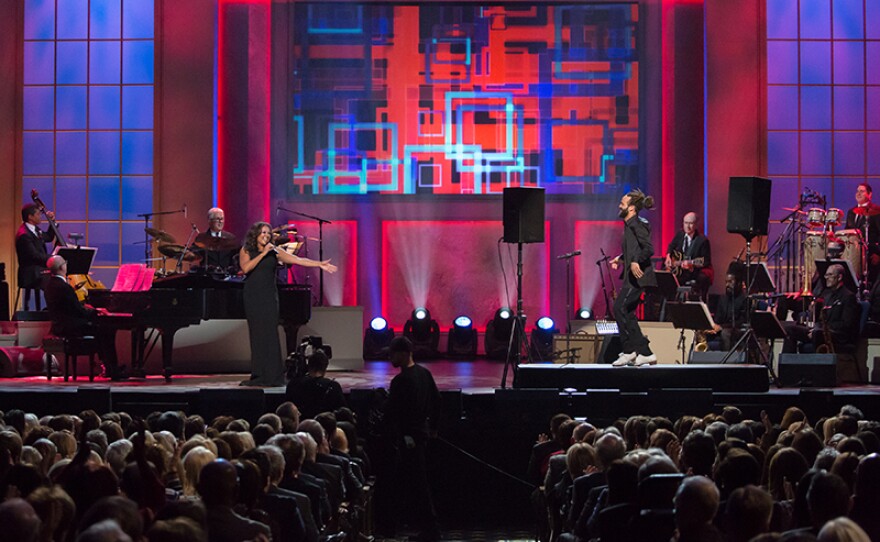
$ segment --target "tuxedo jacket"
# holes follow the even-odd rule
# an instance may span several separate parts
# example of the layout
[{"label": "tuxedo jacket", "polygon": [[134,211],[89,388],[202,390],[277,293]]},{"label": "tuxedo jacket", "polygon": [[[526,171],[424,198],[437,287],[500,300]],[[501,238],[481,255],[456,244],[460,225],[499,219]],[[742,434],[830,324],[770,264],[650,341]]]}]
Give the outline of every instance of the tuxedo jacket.
[{"label": "tuxedo jacket", "polygon": [[[683,253],[683,259],[688,260],[699,258],[703,259],[703,268],[712,268],[711,257],[711,250],[708,238],[696,231],[687,251]],[[671,254],[675,251],[682,252],[685,235],[683,231],[679,230],[667,247],[667,254]]]},{"label": "tuxedo jacket", "polygon": [[45,243],[54,240],[54,235],[50,232],[41,230],[39,238],[31,232],[23,222],[17,231],[15,243],[18,265],[17,279],[19,288],[39,288],[42,277],[42,273],[47,269],[46,264],[48,257]]},{"label": "tuxedo jacket", "polygon": [[65,280],[61,280],[56,276],[48,276],[44,285],[44,293],[48,310],[52,322],[51,333],[60,337],[81,335],[91,327],[95,317],[95,310],[86,308],[79,300],[73,289]]},{"label": "tuxedo jacket", "polygon": [[[625,222],[624,235],[622,245],[622,256],[620,260],[622,267],[621,277],[625,283],[634,280],[639,287],[656,287],[657,283],[651,259],[654,252],[651,236],[650,225],[647,220],[636,215]],[[630,267],[633,262],[638,263],[644,275],[640,278],[630,277],[631,272]]]}]

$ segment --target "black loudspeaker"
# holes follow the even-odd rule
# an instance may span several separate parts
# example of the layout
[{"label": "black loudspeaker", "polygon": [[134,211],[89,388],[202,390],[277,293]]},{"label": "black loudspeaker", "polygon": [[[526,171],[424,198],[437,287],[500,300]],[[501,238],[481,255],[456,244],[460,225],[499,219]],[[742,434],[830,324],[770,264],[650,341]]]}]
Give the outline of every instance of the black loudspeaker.
[{"label": "black loudspeaker", "polygon": [[503,189],[503,215],[504,243],[544,243],[545,192],[543,188],[509,187]]},{"label": "black loudspeaker", "polygon": [[787,387],[834,387],[837,383],[837,356],[833,354],[779,354],[779,379],[782,386]]},{"label": "black loudspeaker", "polygon": [[771,179],[757,177],[730,177],[729,182],[727,232],[740,234],[750,239],[760,235],[767,235],[770,206],[771,186]]},{"label": "black loudspeaker", "polygon": [[[702,352],[696,351],[691,352],[688,364],[720,364],[728,353],[727,351],[704,351]],[[737,351],[730,355],[725,363],[732,364],[742,364],[746,362],[745,356],[745,352]]]}]

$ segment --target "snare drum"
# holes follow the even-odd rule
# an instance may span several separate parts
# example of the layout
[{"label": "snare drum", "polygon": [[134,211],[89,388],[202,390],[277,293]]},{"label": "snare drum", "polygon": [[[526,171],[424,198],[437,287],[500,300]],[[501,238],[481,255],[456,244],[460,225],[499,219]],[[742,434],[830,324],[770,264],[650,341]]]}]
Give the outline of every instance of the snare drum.
[{"label": "snare drum", "polygon": [[847,229],[836,232],[835,236],[840,243],[843,244],[844,249],[841,258],[849,262],[857,276],[861,276],[862,272],[862,263],[864,260],[864,248],[860,229]]},{"label": "snare drum", "polygon": [[840,225],[843,219],[844,215],[842,210],[838,208],[829,208],[825,214],[825,224],[829,226],[835,227]]},{"label": "snare drum", "polygon": [[807,220],[810,225],[814,227],[824,227],[825,223],[825,217],[826,213],[824,209],[820,208],[809,208],[807,215]]}]

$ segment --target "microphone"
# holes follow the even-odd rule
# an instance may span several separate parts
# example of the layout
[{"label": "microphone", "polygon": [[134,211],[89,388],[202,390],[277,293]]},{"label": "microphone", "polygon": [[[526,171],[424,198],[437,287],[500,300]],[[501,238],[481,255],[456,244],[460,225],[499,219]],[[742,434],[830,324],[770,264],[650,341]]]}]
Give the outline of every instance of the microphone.
[{"label": "microphone", "polygon": [[76,241],[82,240],[84,238],[84,234],[80,233],[68,233],[67,237],[71,240]]},{"label": "microphone", "polygon": [[581,250],[577,250],[556,257],[560,260],[563,259],[568,259],[577,256],[581,254]]},{"label": "microphone", "polygon": [[195,223],[191,223],[192,228],[194,231],[199,232],[199,230],[196,224]]},{"label": "microphone", "polygon": [[185,202],[183,205],[183,212],[185,216],[185,218],[188,218],[188,214],[187,205]]}]

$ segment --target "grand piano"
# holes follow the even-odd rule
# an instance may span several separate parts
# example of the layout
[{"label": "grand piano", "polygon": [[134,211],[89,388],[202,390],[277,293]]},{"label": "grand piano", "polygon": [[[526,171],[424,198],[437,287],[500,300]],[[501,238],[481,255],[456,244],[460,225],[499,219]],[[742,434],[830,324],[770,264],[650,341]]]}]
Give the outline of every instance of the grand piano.
[{"label": "grand piano", "polygon": [[[89,291],[88,302],[95,307],[104,308],[112,314],[99,317],[99,325],[132,331],[132,374],[143,375],[143,365],[148,352],[146,330],[152,329],[157,331],[162,343],[163,375],[170,382],[172,374],[172,358],[174,335],[178,330],[211,319],[244,319],[243,289],[244,283],[241,279],[221,280],[210,275],[194,273],[174,276],[156,280],[150,290],[139,292],[124,292],[94,289]],[[298,328],[307,323],[311,316],[311,286],[279,284],[280,319],[287,335],[288,351],[294,351]]]}]

